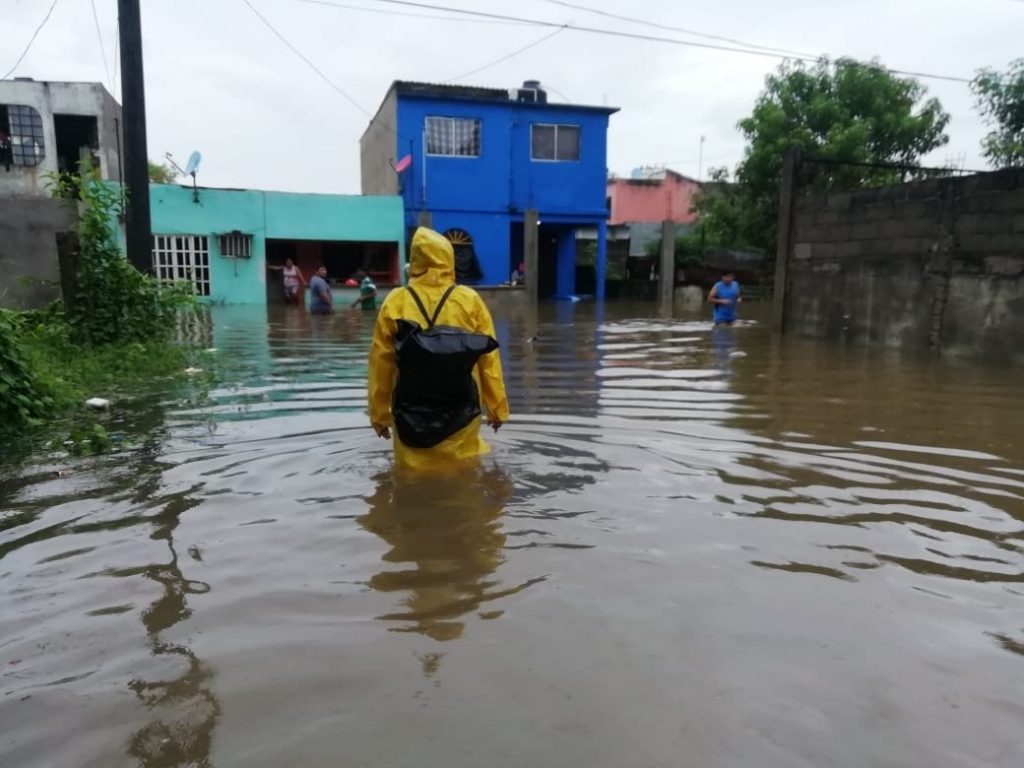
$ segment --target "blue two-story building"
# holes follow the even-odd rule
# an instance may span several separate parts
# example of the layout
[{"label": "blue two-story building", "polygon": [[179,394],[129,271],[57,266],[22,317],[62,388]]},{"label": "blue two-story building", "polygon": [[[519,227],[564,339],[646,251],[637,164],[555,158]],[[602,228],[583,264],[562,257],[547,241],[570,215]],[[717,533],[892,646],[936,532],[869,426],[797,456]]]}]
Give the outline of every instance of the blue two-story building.
[{"label": "blue two-story building", "polygon": [[461,281],[485,286],[505,284],[523,263],[525,212],[536,209],[539,220],[538,287],[542,296],[567,296],[575,294],[576,229],[597,227],[596,295],[603,298],[606,254],[606,227],[607,127],[615,108],[551,103],[537,81],[528,81],[522,88],[504,89],[394,82],[361,140],[362,193],[403,196],[408,231],[424,221],[456,242]]}]

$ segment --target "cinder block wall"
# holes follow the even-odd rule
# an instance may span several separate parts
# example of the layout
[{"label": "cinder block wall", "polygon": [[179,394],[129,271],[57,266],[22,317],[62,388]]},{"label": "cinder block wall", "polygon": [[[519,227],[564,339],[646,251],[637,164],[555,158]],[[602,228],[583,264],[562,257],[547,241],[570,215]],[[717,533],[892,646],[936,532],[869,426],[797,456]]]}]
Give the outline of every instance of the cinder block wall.
[{"label": "cinder block wall", "polygon": [[968,177],[940,179],[837,194],[800,196],[794,202],[792,246],[788,255],[785,331],[798,335],[902,347],[932,348],[942,353],[1024,360],[1024,170],[1010,170]]}]

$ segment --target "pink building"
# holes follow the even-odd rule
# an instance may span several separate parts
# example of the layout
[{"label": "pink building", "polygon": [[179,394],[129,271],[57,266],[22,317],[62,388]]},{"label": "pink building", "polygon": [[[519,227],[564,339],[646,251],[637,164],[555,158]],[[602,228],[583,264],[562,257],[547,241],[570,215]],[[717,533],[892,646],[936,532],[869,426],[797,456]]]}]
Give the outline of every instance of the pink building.
[{"label": "pink building", "polygon": [[699,182],[666,168],[641,168],[634,171],[630,178],[613,178],[606,183],[610,209],[609,224],[640,223],[651,223],[669,220],[683,224],[692,224],[698,219],[692,208],[694,199],[700,188]]}]

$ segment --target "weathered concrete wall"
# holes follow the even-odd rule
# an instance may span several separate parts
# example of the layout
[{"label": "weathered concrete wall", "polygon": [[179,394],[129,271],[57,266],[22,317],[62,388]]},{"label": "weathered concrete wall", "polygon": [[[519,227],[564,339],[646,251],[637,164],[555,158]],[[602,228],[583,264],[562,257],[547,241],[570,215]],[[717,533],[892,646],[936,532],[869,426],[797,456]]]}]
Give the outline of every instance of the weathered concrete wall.
[{"label": "weathered concrete wall", "polygon": [[[399,176],[389,164],[389,160],[397,161],[410,150],[397,148],[397,95],[393,88],[388,93],[378,112],[373,119],[360,140],[361,169],[361,190],[363,195],[396,195],[400,193]],[[405,173],[416,172],[412,168]]]},{"label": "weathered concrete wall", "polygon": [[26,198],[22,199],[0,199],[0,306],[8,308],[29,309],[44,306],[60,297],[60,274],[58,264],[57,233],[74,231],[76,227],[76,216],[74,208],[63,202],[45,198]]},{"label": "weathered concrete wall", "polygon": [[49,196],[46,175],[58,171],[57,137],[55,128],[54,115],[73,115],[92,116],[97,118],[99,170],[102,179],[120,180],[120,151],[121,107],[100,83],[45,82],[29,80],[8,80],[0,82],[0,103],[30,106],[41,116],[44,137],[43,158],[39,165],[31,167],[12,166],[8,172],[0,165],[0,197]]},{"label": "weathered concrete wall", "polygon": [[1010,170],[961,178],[940,179],[848,193],[797,197],[794,207],[791,243],[786,264],[784,330],[799,335],[903,347],[922,347],[953,355],[977,355],[1024,361],[1024,171]]}]

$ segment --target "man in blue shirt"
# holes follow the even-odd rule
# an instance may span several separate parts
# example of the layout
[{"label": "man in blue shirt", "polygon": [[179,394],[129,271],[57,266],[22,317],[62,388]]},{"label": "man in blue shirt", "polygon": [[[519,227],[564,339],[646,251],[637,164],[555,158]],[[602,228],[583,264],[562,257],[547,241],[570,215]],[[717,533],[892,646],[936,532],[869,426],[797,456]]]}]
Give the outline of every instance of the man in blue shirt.
[{"label": "man in blue shirt", "polygon": [[724,324],[731,325],[735,322],[737,315],[737,306],[742,300],[740,286],[735,280],[734,272],[730,271],[724,274],[721,280],[714,285],[708,297],[708,302],[714,305],[714,325]]},{"label": "man in blue shirt", "polygon": [[317,270],[316,274],[312,277],[309,283],[310,293],[310,312],[313,314],[333,314],[333,295],[327,280],[327,270],[325,266],[320,265]]}]

